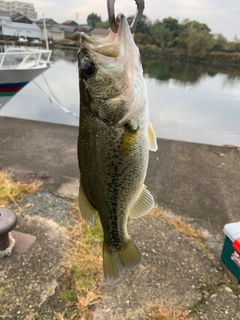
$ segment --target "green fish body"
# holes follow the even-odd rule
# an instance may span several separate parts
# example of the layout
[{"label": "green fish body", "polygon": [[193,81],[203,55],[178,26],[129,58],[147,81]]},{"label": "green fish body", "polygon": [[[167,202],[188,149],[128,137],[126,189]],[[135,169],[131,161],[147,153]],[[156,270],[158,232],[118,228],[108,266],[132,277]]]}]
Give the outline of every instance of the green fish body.
[{"label": "green fish body", "polygon": [[148,163],[149,150],[157,150],[156,138],[149,120],[147,94],[138,49],[135,44],[126,19],[122,14],[119,19],[119,26],[117,34],[110,32],[109,36],[105,39],[90,37],[81,33],[81,44],[79,52],[80,107],[80,122],[78,146],[78,153],[80,172],[79,207],[84,220],[94,227],[97,212],[99,216],[104,233],[103,250],[103,265],[105,280],[110,284],[118,281],[122,276],[125,268],[130,269],[136,266],[140,261],[140,252],[129,236],[127,230],[128,217],[138,217],[149,211],[154,206],[154,200],[144,184]]}]

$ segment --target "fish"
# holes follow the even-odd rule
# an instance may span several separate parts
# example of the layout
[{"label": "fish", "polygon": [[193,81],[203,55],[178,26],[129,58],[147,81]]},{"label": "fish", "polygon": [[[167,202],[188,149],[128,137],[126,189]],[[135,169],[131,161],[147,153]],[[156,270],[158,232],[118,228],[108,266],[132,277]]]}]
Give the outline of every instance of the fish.
[{"label": "fish", "polygon": [[103,229],[103,273],[107,284],[115,284],[123,277],[125,269],[133,269],[139,264],[141,257],[139,250],[128,234],[127,226],[129,217],[136,218],[150,211],[154,205],[154,198],[144,184],[149,160],[149,150],[156,151],[158,147],[155,133],[149,119],[148,99],[139,50],[135,43],[126,17],[122,13],[118,17],[118,28],[117,33],[110,31],[109,35],[104,39],[81,33],[78,57],[80,100],[80,114],[78,144],[78,158],[80,173],[80,181],[78,201],[80,212],[83,218],[89,225],[95,226],[97,213]]}]

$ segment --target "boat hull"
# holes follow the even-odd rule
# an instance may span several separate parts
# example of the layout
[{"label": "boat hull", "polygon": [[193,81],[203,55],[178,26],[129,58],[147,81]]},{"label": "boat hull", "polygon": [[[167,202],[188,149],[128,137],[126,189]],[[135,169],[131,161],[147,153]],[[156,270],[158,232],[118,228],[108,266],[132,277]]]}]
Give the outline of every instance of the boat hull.
[{"label": "boat hull", "polygon": [[35,78],[41,74],[46,70],[47,70],[49,66],[45,66],[47,67],[44,67],[33,69],[9,70],[11,69],[0,70],[0,96],[12,96],[22,89],[22,88]]}]

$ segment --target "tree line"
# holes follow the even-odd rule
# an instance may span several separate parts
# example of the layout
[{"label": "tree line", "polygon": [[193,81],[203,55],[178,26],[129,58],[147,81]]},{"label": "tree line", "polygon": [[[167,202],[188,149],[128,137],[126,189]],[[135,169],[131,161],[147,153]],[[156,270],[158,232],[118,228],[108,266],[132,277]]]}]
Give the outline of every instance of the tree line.
[{"label": "tree line", "polygon": [[[212,34],[210,28],[204,23],[193,20],[186,19],[181,22],[177,19],[171,17],[165,18],[162,20],[156,19],[158,20],[152,22],[146,15],[143,15],[137,26],[134,39],[137,44],[141,46],[148,46],[165,49],[166,48],[177,48],[187,50],[190,55],[198,54],[198,55],[210,50],[217,51],[240,51],[240,40],[236,35],[232,41],[228,41],[226,37],[220,33],[218,34]],[[91,13],[87,18],[87,23],[93,28],[102,28],[109,29],[109,20],[102,21],[100,16],[95,13]],[[131,24],[133,17],[129,16],[128,19]]]}]

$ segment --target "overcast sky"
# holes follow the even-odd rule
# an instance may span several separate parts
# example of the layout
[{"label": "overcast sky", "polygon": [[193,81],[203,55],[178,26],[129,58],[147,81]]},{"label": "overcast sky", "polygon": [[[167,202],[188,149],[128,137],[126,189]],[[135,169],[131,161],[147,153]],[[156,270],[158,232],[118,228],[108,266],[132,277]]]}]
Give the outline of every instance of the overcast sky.
[{"label": "overcast sky", "polygon": [[[145,0],[145,9],[144,14],[153,21],[157,19],[163,20],[162,19],[170,16],[177,19],[181,22],[183,19],[187,18],[207,24],[213,33],[221,33],[231,40],[232,40],[236,34],[240,39],[240,0]],[[107,19],[107,8],[106,4],[107,0],[25,0],[33,3],[38,14],[38,18],[42,18],[42,14],[44,13],[46,18],[51,18],[60,24],[66,20],[73,20],[77,21],[77,13],[78,15],[78,23],[82,24],[86,23],[86,19],[89,14],[93,12],[101,16],[103,21]],[[135,14],[136,5],[134,0],[116,0],[115,5],[115,12],[117,13],[122,12],[127,16]]]}]

